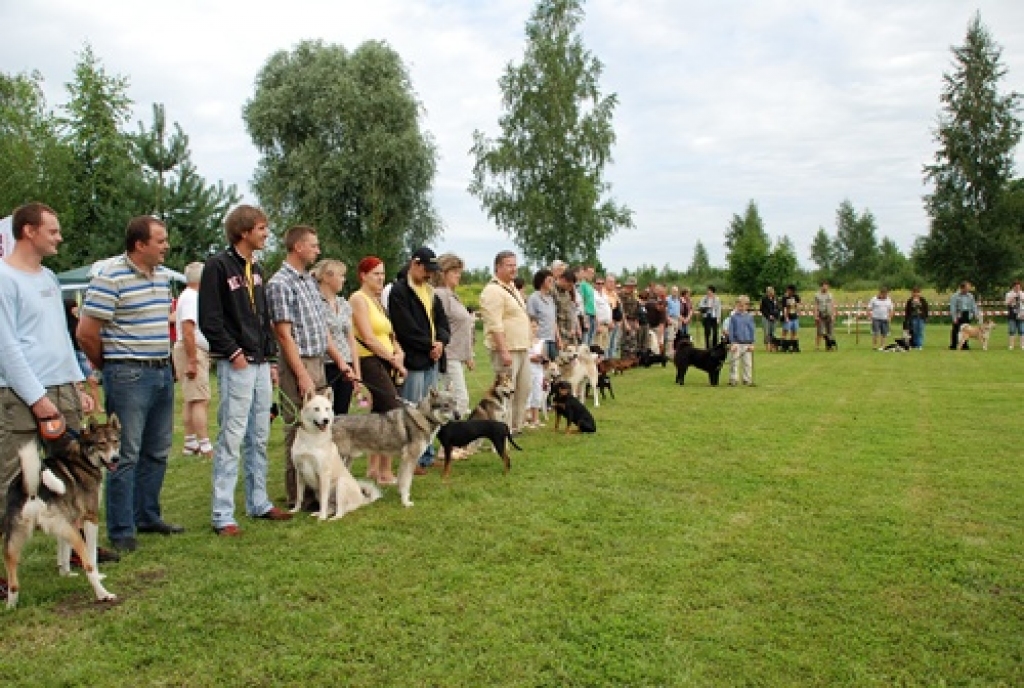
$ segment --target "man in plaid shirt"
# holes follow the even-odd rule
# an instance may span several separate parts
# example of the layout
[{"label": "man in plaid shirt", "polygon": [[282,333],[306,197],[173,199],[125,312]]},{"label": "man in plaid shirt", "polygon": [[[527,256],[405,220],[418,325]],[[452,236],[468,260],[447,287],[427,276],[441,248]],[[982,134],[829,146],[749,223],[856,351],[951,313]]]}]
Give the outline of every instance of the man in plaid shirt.
[{"label": "man in plaid shirt", "polygon": [[318,286],[308,269],[316,261],[320,251],[316,229],[300,225],[289,228],[284,237],[287,256],[279,271],[268,281],[267,290],[270,314],[280,349],[279,385],[282,393],[292,402],[283,404],[282,416],[287,426],[285,438],[285,485],[290,508],[300,500],[303,510],[312,511],[317,508],[316,495],[308,487],[304,495],[296,495],[296,476],[291,451],[297,432],[297,416],[306,392],[314,392],[327,386],[323,359],[328,354],[345,376],[352,377],[351,369],[331,340]]}]

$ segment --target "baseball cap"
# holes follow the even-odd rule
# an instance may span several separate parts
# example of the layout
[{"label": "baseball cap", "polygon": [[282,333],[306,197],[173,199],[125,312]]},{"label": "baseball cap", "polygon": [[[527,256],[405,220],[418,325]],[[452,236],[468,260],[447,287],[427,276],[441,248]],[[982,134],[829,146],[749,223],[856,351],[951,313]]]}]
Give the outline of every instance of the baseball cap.
[{"label": "baseball cap", "polygon": [[628,277],[625,282],[623,286],[636,286],[637,284],[637,279],[634,277]]},{"label": "baseball cap", "polygon": [[430,249],[426,247],[421,247],[412,254],[412,259],[424,265],[425,268],[429,271],[435,271],[439,270],[439,266],[437,262],[435,253]]}]

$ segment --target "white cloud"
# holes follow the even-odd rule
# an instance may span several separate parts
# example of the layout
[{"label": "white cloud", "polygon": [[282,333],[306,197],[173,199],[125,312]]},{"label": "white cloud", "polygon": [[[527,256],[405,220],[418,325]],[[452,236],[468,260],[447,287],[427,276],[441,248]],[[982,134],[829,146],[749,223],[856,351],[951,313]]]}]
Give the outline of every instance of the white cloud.
[{"label": "white cloud", "polygon": [[[937,112],[942,73],[950,68],[950,46],[960,44],[975,8],[1003,48],[1009,74],[1003,88],[1024,91],[1024,5],[1000,0],[934,0],[813,2],[809,0],[728,0],[718,3],[682,3],[670,0],[593,0],[585,6],[584,43],[604,64],[603,92],[617,94],[615,163],[606,171],[615,199],[633,208],[638,229],[614,236],[601,251],[604,263],[615,269],[643,264],[688,266],[696,240],[704,242],[714,264],[724,262],[722,234],[731,217],[755,199],[771,235],[789,235],[805,263],[810,242],[819,225],[833,232],[835,210],[844,197],[876,214],[880,231],[906,249],[927,226],[922,204],[921,168],[934,154],[931,132]],[[251,95],[255,76],[269,55],[309,38],[354,48],[366,39],[384,39],[403,56],[425,110],[424,123],[441,152],[434,196],[448,229],[438,248],[463,253],[470,265],[484,265],[511,241],[495,229],[466,190],[473,165],[468,153],[475,128],[496,136],[501,97],[497,83],[507,63],[522,59],[523,27],[534,6],[527,0],[380,0],[373,2],[298,0],[288,3],[184,0],[173,4],[102,0],[87,4],[68,0],[36,0],[31,3],[0,3],[0,26],[9,27],[0,46],[0,68],[7,72],[38,70],[46,77],[50,104],[63,103],[78,51],[88,40],[110,74],[128,75],[138,119],[149,122],[151,102],[162,102],[190,136],[194,160],[207,179],[235,183],[245,194],[258,158],[241,123],[241,107]]]}]

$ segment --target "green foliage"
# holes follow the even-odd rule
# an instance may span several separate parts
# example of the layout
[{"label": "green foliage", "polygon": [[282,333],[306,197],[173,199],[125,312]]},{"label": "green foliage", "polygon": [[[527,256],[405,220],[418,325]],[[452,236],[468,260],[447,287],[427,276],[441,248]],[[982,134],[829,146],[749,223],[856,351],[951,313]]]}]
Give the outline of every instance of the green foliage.
[{"label": "green foliage", "polygon": [[864,278],[875,275],[878,262],[878,244],[876,234],[876,223],[873,214],[867,208],[859,215],[849,199],[843,201],[836,212],[837,236],[835,242],[835,271],[839,280]]},{"label": "green foliage", "polygon": [[969,24],[964,44],[953,48],[954,71],[944,74],[940,98],[942,106],[934,136],[938,145],[933,164],[924,166],[924,179],[934,190],[924,200],[931,221],[930,232],[919,248],[919,265],[940,288],[950,288],[963,279],[970,279],[982,292],[989,293],[1006,284],[1021,265],[1021,248],[1024,243],[1021,215],[1014,216],[1006,199],[1013,173],[1015,149],[1021,138],[1020,93],[1000,93],[999,84],[1007,72],[1001,61],[1002,51],[976,14]]},{"label": "green foliage", "polygon": [[726,231],[725,244],[728,250],[727,258],[729,271],[729,280],[732,291],[736,293],[757,294],[763,290],[762,272],[769,257],[770,242],[755,202],[750,200],[743,216],[734,215]]},{"label": "green foliage", "polygon": [[698,239],[694,248],[692,260],[687,272],[693,279],[698,280],[706,279],[712,273],[712,269],[707,251],[703,243]]},{"label": "green foliage", "polygon": [[838,249],[835,242],[827,233],[824,227],[819,227],[818,231],[815,235],[811,247],[810,255],[812,260],[817,266],[822,279],[830,279],[835,269],[837,259]]},{"label": "green foliage", "polygon": [[343,47],[305,40],[289,52],[279,51],[270,57],[257,77],[255,93],[243,108],[243,120],[261,157],[252,186],[277,230],[299,222],[317,227],[324,254],[340,257],[351,266],[370,253],[383,259],[390,273],[416,247],[439,235],[442,225],[428,197],[436,169],[436,147],[419,125],[420,108],[401,57],[384,42],[368,41],[350,53]]},{"label": "green foliage", "polygon": [[72,210],[71,217],[62,219],[67,229],[60,256],[53,262],[61,269],[80,266],[98,258],[124,253],[124,235],[128,220],[139,213],[133,202],[143,182],[140,169],[134,156],[131,138],[124,130],[130,116],[132,102],[128,95],[127,77],[108,75],[90,46],[86,45],[75,68],[73,81],[67,85],[69,100],[63,107],[65,114],[66,141],[72,156],[70,201]]},{"label": "green foliage", "polygon": [[225,244],[222,222],[229,208],[239,202],[240,198],[234,185],[225,188],[222,182],[209,186],[197,172],[190,155],[188,137],[176,122],[173,126],[173,133],[168,132],[163,104],[153,104],[153,124],[148,131],[139,121],[139,133],[133,137],[137,154],[142,165],[143,177],[138,205],[139,213],[148,213],[160,218],[167,224],[171,246],[165,261],[168,266],[180,270],[191,261],[203,259]]},{"label": "green foliage", "polygon": [[798,283],[799,270],[796,252],[791,240],[784,236],[776,241],[763,266],[756,285],[757,290],[744,292],[752,297],[763,292],[766,286],[774,286],[777,293],[781,293],[785,284]]},{"label": "green foliage", "polygon": [[48,110],[42,88],[42,76],[37,73],[10,76],[0,72],[0,171],[0,216],[9,215],[16,207],[31,201],[44,201],[59,213],[70,207],[68,194],[71,151],[61,140],[59,128],[54,115]]},{"label": "green foliage", "polygon": [[527,47],[522,64],[509,64],[500,82],[505,110],[498,121],[503,134],[494,141],[478,130],[473,135],[474,176],[469,189],[499,229],[510,235],[522,250],[527,263],[546,264],[557,258],[573,263],[595,263],[599,246],[619,229],[633,227],[632,211],[604,197],[611,188],[603,179],[604,168],[611,160],[611,148],[616,140],[611,118],[618,98],[613,94],[603,98],[600,91],[601,62],[585,48],[578,31],[584,16],[581,0],[540,0],[526,25]]}]

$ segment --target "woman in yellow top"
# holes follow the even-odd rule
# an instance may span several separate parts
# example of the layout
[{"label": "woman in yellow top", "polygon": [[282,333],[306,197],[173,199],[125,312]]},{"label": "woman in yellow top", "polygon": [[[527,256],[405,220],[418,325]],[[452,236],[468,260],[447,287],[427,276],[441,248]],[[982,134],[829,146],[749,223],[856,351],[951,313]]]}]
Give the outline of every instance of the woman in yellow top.
[{"label": "woman in yellow top", "polygon": [[[393,370],[402,378],[407,374],[404,365],[404,355],[396,339],[389,319],[380,299],[385,282],[385,266],[378,257],[369,256],[360,261],[357,268],[360,289],[348,299],[352,308],[352,316],[362,381],[373,397],[372,412],[383,413],[401,407],[401,402],[391,374]],[[391,456],[371,455],[368,459],[367,476],[382,485],[392,485],[397,483],[392,468]]]}]

